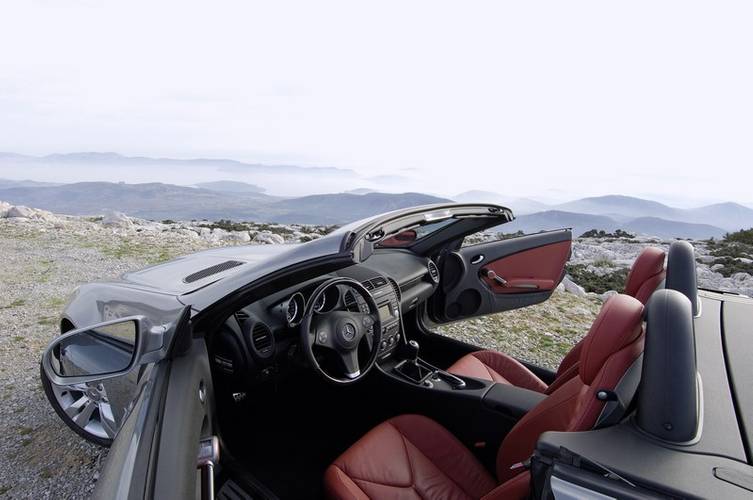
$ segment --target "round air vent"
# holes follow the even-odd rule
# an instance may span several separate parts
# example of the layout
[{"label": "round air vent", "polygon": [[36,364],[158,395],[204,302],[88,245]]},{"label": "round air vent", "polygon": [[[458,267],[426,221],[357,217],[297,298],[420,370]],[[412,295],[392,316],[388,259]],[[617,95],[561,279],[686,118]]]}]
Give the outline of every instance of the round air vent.
[{"label": "round air vent", "polygon": [[427,266],[429,274],[432,280],[437,285],[440,281],[440,277],[439,270],[436,264],[430,259],[429,258]]},{"label": "round air vent", "polygon": [[272,331],[265,323],[261,322],[245,321],[243,331],[250,348],[252,356],[258,360],[266,360],[272,357],[274,353],[275,341]]}]

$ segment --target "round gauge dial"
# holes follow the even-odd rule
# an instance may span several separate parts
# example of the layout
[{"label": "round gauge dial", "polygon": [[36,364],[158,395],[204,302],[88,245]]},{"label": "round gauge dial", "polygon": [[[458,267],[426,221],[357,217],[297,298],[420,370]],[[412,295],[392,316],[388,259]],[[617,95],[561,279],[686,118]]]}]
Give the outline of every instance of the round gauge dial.
[{"label": "round gauge dial", "polygon": [[318,298],[313,307],[313,310],[317,313],[319,313],[323,311],[326,305],[326,294],[321,294]]},{"label": "round gauge dial", "polygon": [[287,322],[289,326],[295,326],[300,322],[304,313],[305,300],[302,294],[298,293],[294,293],[283,306],[283,310]]},{"label": "round gauge dial", "polygon": [[287,305],[286,316],[287,322],[291,324],[293,323],[298,313],[298,306],[296,300],[289,300]]}]

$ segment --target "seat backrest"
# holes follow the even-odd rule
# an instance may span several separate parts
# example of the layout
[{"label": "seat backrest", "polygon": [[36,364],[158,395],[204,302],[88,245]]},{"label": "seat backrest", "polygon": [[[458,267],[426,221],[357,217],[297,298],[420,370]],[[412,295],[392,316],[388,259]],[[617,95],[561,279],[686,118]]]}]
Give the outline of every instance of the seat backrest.
[{"label": "seat backrest", "polygon": [[666,252],[660,248],[654,247],[646,247],[638,256],[634,262],[627,278],[625,287],[624,294],[634,297],[642,303],[646,304],[652,294],[665,278],[666,274],[665,267]]},{"label": "seat backrest", "polygon": [[544,400],[528,412],[513,428],[502,443],[497,456],[497,478],[503,483],[524,469],[514,466],[526,460],[532,455],[536,443],[541,433],[549,431],[582,431],[592,429],[607,402],[597,397],[599,391],[613,391],[628,369],[643,352],[643,304],[635,298],[621,294],[608,298],[582,344],[577,374],[554,391]]},{"label": "seat backrest", "polygon": [[[654,291],[659,287],[666,276],[665,263],[666,253],[662,249],[655,247],[647,247],[639,255],[634,262],[627,278],[624,294],[634,297],[642,303],[646,304]],[[557,371],[555,380],[545,392],[549,395],[574,376],[577,371],[577,364],[580,358],[583,341],[581,339],[564,357]]]}]

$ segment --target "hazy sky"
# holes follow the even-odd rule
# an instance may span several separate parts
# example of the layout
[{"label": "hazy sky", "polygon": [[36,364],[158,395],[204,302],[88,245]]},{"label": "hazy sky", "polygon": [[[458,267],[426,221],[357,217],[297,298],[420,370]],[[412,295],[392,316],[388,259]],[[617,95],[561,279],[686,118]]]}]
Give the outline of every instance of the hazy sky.
[{"label": "hazy sky", "polygon": [[[619,192],[680,202],[723,200],[753,202],[753,2],[736,2],[562,2],[463,2],[419,1],[377,2],[123,1],[5,0],[0,7],[0,150],[31,154],[80,151],[114,151],[129,155],[225,157],[255,162],[348,167],[366,175],[400,174],[425,183],[426,191],[449,194],[468,189],[494,190],[509,195],[563,198]],[[23,177],[18,172],[0,171],[0,177]]]}]

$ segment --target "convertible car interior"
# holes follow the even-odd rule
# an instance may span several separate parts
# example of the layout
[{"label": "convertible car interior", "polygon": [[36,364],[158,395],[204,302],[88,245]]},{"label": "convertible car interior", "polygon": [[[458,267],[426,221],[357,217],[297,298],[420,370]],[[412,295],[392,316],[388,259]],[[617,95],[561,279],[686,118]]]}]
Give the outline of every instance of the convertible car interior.
[{"label": "convertible car interior", "polygon": [[[216,404],[216,423],[222,455],[216,481],[218,498],[530,498],[543,498],[543,489],[575,499],[583,486],[620,498],[661,498],[689,490],[688,478],[677,467],[699,468],[717,456],[745,459],[745,440],[727,398],[702,394],[701,377],[727,382],[710,358],[723,355],[719,339],[695,339],[694,330],[702,308],[718,315],[720,302],[714,293],[696,290],[693,249],[687,242],[675,242],[667,252],[648,247],[635,262],[623,292],[607,299],[589,332],[567,354],[556,372],[497,351],[490,351],[435,333],[437,324],[528,306],[547,300],[562,279],[572,243],[569,229],[468,246],[462,236],[438,246],[420,245],[438,228],[429,225],[382,238],[363,262],[302,280],[294,280],[240,307],[206,333]],[[609,471],[611,467],[645,478],[639,485]],[[718,424],[700,434],[702,413]],[[681,455],[679,462],[661,462],[667,452]]]}]

